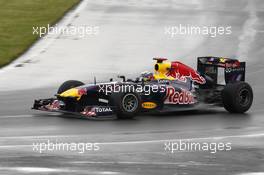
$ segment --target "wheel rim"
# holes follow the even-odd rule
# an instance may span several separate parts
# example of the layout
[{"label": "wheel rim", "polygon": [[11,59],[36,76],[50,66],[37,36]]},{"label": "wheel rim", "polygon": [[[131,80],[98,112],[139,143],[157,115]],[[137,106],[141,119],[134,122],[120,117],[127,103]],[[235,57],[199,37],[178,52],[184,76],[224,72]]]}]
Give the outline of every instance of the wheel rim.
[{"label": "wheel rim", "polygon": [[249,104],[250,100],[250,94],[249,90],[245,89],[241,89],[243,90],[240,90],[239,95],[239,101],[240,105],[245,106],[247,106]]},{"label": "wheel rim", "polygon": [[126,112],[133,112],[137,109],[138,105],[138,101],[136,95],[132,94],[127,94],[123,97],[122,104],[122,105]]}]

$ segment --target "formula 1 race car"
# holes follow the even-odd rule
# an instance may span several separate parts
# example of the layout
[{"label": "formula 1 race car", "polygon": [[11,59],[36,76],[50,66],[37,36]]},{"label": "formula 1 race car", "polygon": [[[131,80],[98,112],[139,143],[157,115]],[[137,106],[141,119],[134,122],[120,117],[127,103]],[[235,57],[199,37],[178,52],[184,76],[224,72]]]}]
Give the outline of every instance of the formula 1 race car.
[{"label": "formula 1 race car", "polygon": [[[245,82],[245,70],[246,64],[235,59],[207,56],[209,57],[198,57],[197,62],[197,71],[186,65],[177,61],[169,61],[165,58],[153,58],[156,62],[154,66],[154,73],[144,72],[134,80],[130,79],[126,80],[125,76],[119,76],[123,81],[113,81],[113,79],[106,83],[101,83],[85,84],[79,81],[71,80],[64,82],[59,88],[54,98],[35,100],[33,109],[45,111],[76,114],[88,118],[97,118],[101,116],[108,116],[114,114],[119,118],[131,118],[142,112],[162,112],[194,109],[201,104],[207,104],[211,106],[221,106],[231,113],[244,113],[251,107],[253,99],[253,94],[252,89],[249,84]],[[223,84],[218,83],[222,72]]]}]

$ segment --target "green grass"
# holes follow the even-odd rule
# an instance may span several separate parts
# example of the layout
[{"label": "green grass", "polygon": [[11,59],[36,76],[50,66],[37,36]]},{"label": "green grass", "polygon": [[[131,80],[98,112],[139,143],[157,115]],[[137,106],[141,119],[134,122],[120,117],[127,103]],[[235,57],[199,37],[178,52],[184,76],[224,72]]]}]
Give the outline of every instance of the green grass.
[{"label": "green grass", "polygon": [[15,59],[29,48],[40,36],[33,35],[33,27],[39,26],[47,26],[47,24],[54,24],[69,10],[80,2],[80,0],[0,0],[0,67],[8,64]]}]

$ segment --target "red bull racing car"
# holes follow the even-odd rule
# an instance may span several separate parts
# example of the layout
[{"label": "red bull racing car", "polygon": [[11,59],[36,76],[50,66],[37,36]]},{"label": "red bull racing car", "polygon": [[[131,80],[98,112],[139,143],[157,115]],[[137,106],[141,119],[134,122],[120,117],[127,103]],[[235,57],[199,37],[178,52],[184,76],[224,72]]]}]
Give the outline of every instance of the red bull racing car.
[{"label": "red bull racing car", "polygon": [[[44,111],[77,114],[86,118],[98,118],[101,116],[113,116],[114,113],[119,118],[131,118],[142,112],[161,112],[176,111],[196,108],[201,104],[207,104],[211,106],[219,106],[223,107],[228,111],[232,113],[244,113],[251,107],[253,99],[253,94],[252,89],[249,84],[245,82],[245,70],[246,64],[236,59],[209,56],[207,57],[198,57],[197,62],[197,71],[186,65],[177,61],[169,61],[165,58],[153,58],[156,62],[154,66],[154,73],[144,72],[134,80],[125,78],[125,76],[119,76],[123,81],[113,81],[113,79],[106,83],[101,83],[85,84],[79,81],[71,80],[64,82],[59,88],[54,98],[34,100],[33,109]],[[225,84],[219,84],[219,78],[221,74]]]}]

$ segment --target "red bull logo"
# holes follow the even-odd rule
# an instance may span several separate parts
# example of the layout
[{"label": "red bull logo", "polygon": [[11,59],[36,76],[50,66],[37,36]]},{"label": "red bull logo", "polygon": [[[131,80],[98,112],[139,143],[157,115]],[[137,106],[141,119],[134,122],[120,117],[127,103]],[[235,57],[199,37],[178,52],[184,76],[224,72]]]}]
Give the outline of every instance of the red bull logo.
[{"label": "red bull logo", "polygon": [[195,102],[194,98],[191,92],[184,90],[180,91],[180,92],[175,90],[173,87],[167,87],[167,88],[164,104],[194,104]]},{"label": "red bull logo", "polygon": [[189,78],[195,82],[199,83],[200,84],[205,84],[206,82],[204,78],[200,75],[199,75],[197,71],[196,71],[190,67],[180,62],[176,61],[172,62],[171,63],[171,68],[166,75],[169,76],[170,76],[178,80],[186,82],[186,78],[188,77]]}]

